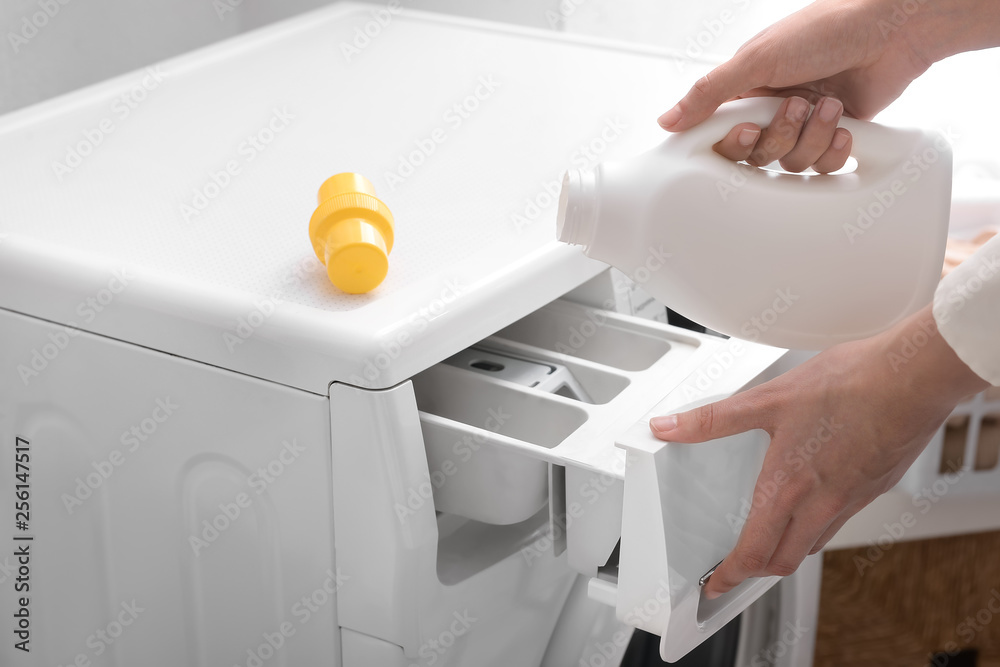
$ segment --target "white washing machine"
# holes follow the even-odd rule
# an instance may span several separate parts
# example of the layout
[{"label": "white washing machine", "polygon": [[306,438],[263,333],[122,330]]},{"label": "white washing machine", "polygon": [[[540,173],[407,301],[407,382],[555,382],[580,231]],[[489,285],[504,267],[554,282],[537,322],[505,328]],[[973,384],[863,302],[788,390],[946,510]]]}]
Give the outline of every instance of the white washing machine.
[{"label": "white washing machine", "polygon": [[[637,303],[604,266],[554,241],[555,190],[561,170],[639,151],[663,138],[653,119],[706,65],[545,32],[366,6],[337,5],[0,118],[0,182],[5,183],[0,235],[0,481],[6,542],[0,608],[12,627],[0,649],[3,665],[229,666],[582,665],[654,664],[649,645],[664,658],[716,665],[809,664],[819,575],[815,558],[776,589],[776,578],[751,580],[714,602],[702,598],[698,581],[734,546],[768,440],[760,431],[695,446],[663,443],[649,435],[647,418],[732,394],[779,372],[785,351],[701,334],[622,312]],[[367,174],[396,217],[397,238],[386,283],[368,295],[341,295],[329,284],[305,234],[319,183],[342,170]],[[665,249],[650,249],[651,272]]]}]

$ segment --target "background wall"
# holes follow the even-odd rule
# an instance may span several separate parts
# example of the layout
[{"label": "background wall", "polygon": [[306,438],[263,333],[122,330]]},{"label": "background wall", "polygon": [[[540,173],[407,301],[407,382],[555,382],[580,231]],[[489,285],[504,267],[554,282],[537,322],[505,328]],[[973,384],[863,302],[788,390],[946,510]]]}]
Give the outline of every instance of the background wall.
[{"label": "background wall", "polygon": [[[123,0],[4,0],[0,5],[0,24],[5,42],[0,47],[0,114],[96,82],[329,3],[323,0],[146,0],[140,3]],[[697,3],[655,0],[398,0],[404,7],[449,13],[638,42],[684,50],[727,8],[735,19],[716,34],[700,35],[708,51],[725,55],[735,50],[742,42],[778,18],[808,3],[803,0],[709,0]],[[372,5],[385,5],[388,0],[379,0]]]},{"label": "background wall", "polygon": [[[144,0],[141,4],[124,0],[1,0],[0,15],[4,43],[0,45],[0,114],[20,108],[291,16],[330,4],[328,0]],[[806,0],[704,0],[698,3],[675,0],[369,0],[374,10],[392,1],[408,8],[449,13],[673,49],[696,56],[700,52],[722,58],[732,54],[744,41],[780,18],[808,4]],[[1000,163],[997,159],[992,88],[981,84],[981,74],[1000,72],[1000,48],[949,58],[911,85],[902,98],[878,117],[882,121],[938,127],[951,135],[955,152],[955,197],[964,201],[990,200],[988,211],[976,203],[969,215],[952,215],[953,227],[967,218],[976,225],[1000,222],[996,201],[1000,189]],[[720,21],[725,10],[728,23]]]}]

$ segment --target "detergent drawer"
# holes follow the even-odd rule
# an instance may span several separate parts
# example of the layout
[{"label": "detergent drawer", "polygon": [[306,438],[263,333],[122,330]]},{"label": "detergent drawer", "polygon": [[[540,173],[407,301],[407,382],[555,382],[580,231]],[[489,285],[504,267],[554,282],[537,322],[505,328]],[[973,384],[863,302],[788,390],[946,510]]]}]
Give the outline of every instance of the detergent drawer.
[{"label": "detergent drawer", "polygon": [[573,442],[590,441],[594,446],[587,453],[576,447],[576,454],[599,469],[623,461],[625,455],[600,438],[600,431],[615,425],[623,426],[643,416],[642,396],[648,396],[654,379],[677,384],[690,369],[691,360],[719,341],[601,309],[591,308],[566,300],[557,300],[492,336],[415,376],[413,381],[437,509],[489,523],[506,525],[522,521],[542,508],[548,500],[549,464],[559,463]]},{"label": "detergent drawer", "polygon": [[666,443],[651,437],[647,419],[717,400],[766,379],[784,350],[702,334],[560,299],[412,379],[436,510],[490,524],[507,525],[525,521],[548,505],[548,531],[519,550],[527,561],[564,553],[570,567],[591,578],[590,597],[616,607],[621,621],[663,636],[663,657],[676,659],[704,640],[765,592],[777,579],[753,580],[714,602],[702,598],[698,581],[734,547],[769,440],[761,430],[697,445]]}]

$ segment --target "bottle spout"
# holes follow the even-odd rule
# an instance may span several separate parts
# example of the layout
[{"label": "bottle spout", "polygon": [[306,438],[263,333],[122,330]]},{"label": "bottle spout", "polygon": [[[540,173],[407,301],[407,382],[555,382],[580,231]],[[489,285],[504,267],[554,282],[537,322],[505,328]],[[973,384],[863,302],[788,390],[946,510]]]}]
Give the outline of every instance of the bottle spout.
[{"label": "bottle spout", "polygon": [[557,240],[568,244],[588,246],[592,243],[597,217],[597,180],[594,170],[570,170],[564,174],[560,195],[557,218]]}]

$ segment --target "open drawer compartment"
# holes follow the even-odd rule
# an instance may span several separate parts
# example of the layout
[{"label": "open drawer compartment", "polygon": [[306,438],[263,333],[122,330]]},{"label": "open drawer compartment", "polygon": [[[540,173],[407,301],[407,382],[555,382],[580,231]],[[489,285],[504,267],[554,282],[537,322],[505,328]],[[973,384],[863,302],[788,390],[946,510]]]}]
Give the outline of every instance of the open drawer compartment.
[{"label": "open drawer compartment", "polygon": [[467,350],[413,377],[413,381],[437,510],[488,523],[505,525],[520,522],[540,510],[549,499],[549,464],[562,465],[570,450],[574,459],[592,460],[595,471],[624,464],[624,457],[603,434],[613,427],[624,428],[643,415],[664,384],[677,384],[719,339],[619,314],[559,300]]},{"label": "open drawer compartment", "polygon": [[[661,442],[649,433],[648,419],[724,398],[770,377],[770,369],[785,351],[751,343],[718,338],[558,300],[464,353],[422,373],[413,380],[431,476],[443,482],[434,486],[435,509],[488,523],[511,524],[532,516],[549,503],[551,547],[557,556],[565,550],[569,566],[591,578],[590,597],[616,607],[620,620],[663,637],[660,651],[665,659],[678,659],[729,621],[765,592],[778,578],[754,579],[714,601],[705,600],[698,581],[735,546],[769,441],[761,430],[697,445]],[[505,365],[481,350],[573,373],[580,396],[561,395],[533,380],[531,369],[508,379],[466,367],[480,361],[484,367]],[[583,345],[562,347],[574,328],[583,336]],[[587,337],[579,325],[599,320],[603,328]],[[624,358],[630,348],[648,356],[640,363]],[[598,348],[586,349],[588,340],[599,341]],[[613,336],[619,336],[622,349],[616,350]]]}]

